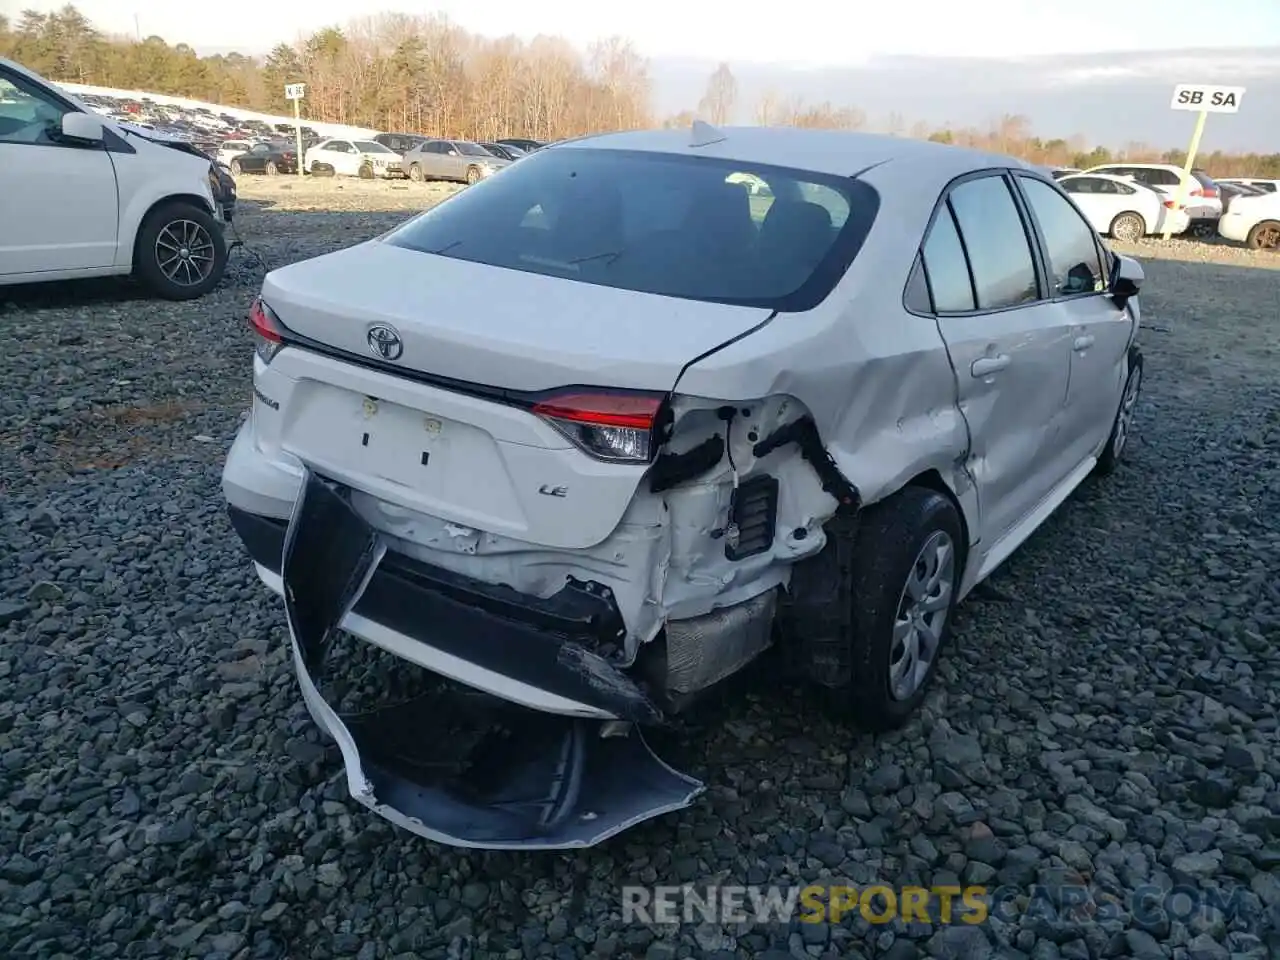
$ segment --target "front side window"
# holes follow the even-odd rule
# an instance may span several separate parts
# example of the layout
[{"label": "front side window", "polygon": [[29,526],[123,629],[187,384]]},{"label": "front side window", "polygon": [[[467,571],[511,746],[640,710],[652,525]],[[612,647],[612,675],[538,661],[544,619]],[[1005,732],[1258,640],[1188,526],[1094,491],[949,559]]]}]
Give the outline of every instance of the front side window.
[{"label": "front side window", "polygon": [[1057,295],[1072,295],[1101,292],[1104,288],[1102,267],[1093,230],[1064,197],[1045,182],[1021,176],[1019,181],[1043,237],[1048,270]]},{"label": "front side window", "polygon": [[63,117],[69,110],[44,91],[24,79],[0,74],[0,142],[36,144],[53,142],[49,131],[57,131]]},{"label": "front side window", "polygon": [[1037,277],[1028,235],[1008,185],[1002,176],[993,175],[963,182],[951,191],[950,201],[968,257],[977,298],[977,310],[1000,309],[1035,302],[1039,297]]},{"label": "front side window", "polygon": [[[575,148],[532,154],[497,177],[462,192],[407,223],[385,241],[409,249],[565,279],[673,297],[792,310],[809,309],[823,299],[847,269],[878,211],[878,196],[869,185],[844,177],[652,152]],[[741,177],[728,181],[732,174],[748,174],[768,185],[768,196],[753,196]]]}]

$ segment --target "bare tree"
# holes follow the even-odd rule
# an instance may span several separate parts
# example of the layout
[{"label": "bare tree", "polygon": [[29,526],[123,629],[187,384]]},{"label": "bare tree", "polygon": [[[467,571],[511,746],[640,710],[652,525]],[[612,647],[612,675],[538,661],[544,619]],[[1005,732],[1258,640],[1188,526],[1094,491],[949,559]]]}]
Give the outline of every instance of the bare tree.
[{"label": "bare tree", "polygon": [[698,106],[698,113],[706,120],[715,125],[723,125],[731,120],[737,97],[737,83],[727,63],[721,62],[709,79],[705,93]]},{"label": "bare tree", "polygon": [[757,103],[756,110],[756,123],[762,126],[768,126],[774,124],[778,119],[779,115],[780,97],[774,89],[768,89],[761,96]]}]

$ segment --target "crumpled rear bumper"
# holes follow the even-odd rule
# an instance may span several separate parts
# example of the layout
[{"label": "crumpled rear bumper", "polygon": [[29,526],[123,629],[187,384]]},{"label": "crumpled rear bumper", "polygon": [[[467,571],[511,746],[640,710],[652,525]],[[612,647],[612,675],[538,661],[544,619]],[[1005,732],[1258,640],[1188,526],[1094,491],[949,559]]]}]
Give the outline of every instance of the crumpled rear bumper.
[{"label": "crumpled rear bumper", "polygon": [[[340,627],[399,654],[424,645],[374,619],[386,611],[387,595],[412,586],[405,571],[389,563],[382,539],[352,508],[338,488],[308,473],[281,542],[277,575],[266,567],[263,543],[244,536],[250,525],[241,517],[237,527],[268,582],[272,576],[284,597],[294,664],[306,705],[317,723],[334,738],[342,754],[350,795],[373,811],[421,836],[449,845],[495,849],[550,849],[591,846],[643,820],[688,806],[704,790],[702,783],[670,768],[650,750],[638,725],[607,719],[627,713],[634,705],[574,662],[564,663],[565,640],[549,633],[540,636],[541,649],[555,649],[563,681],[579,683],[579,692],[591,712],[531,710],[517,698],[500,699],[464,691],[437,693],[352,716],[340,716],[316,685],[333,637]],[[418,585],[421,592],[399,602],[415,612],[423,631],[438,639],[442,628],[459,626],[440,593]],[[470,644],[484,646],[480,634],[492,629],[502,643],[517,644],[529,639],[527,624],[502,624],[503,617],[472,609]],[[531,686],[523,679],[511,679],[541,696],[562,694]],[[415,601],[432,600],[424,611]]]}]

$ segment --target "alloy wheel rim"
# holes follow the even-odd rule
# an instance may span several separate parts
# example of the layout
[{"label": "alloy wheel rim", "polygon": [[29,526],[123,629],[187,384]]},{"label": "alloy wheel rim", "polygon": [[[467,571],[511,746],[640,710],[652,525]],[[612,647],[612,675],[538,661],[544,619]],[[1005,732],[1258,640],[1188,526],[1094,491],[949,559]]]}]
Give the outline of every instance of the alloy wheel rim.
[{"label": "alloy wheel rim", "polygon": [[170,281],[180,286],[187,287],[196,285],[207,279],[213,270],[215,249],[212,239],[204,227],[197,222],[182,219],[170,222],[159,232],[155,244],[156,262],[162,274]]},{"label": "alloy wheel rim", "polygon": [[889,691],[894,700],[908,700],[921,688],[938,654],[955,590],[956,550],[953,540],[947,532],[938,530],[929,537],[917,555],[899,598],[889,655]]}]

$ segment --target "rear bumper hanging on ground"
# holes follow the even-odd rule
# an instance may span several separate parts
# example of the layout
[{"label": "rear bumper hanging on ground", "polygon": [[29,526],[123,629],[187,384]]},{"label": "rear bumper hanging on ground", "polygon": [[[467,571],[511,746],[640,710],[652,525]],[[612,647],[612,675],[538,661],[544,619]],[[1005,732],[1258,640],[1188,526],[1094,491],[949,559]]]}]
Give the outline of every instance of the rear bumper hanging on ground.
[{"label": "rear bumper hanging on ground", "polygon": [[[652,753],[638,728],[609,723],[610,718],[651,723],[661,716],[632,680],[581,645],[601,623],[575,593],[527,606],[497,590],[393,554],[334,486],[308,473],[289,524],[231,509],[232,522],[268,585],[284,595],[295,669],[308,710],[340,746],[351,796],[384,817],[422,836],[451,845],[490,848],[558,848],[590,846],[645,819],[688,806],[703,791],[703,784],[671,769]],[[451,691],[344,718],[325,701],[313,678],[323,669],[328,645],[339,627],[407,659],[503,698]]]}]

